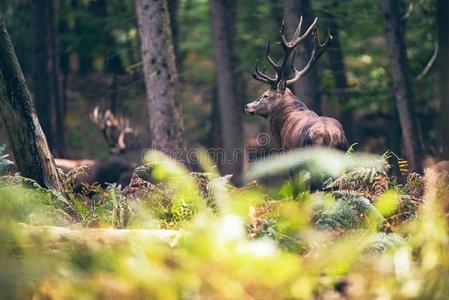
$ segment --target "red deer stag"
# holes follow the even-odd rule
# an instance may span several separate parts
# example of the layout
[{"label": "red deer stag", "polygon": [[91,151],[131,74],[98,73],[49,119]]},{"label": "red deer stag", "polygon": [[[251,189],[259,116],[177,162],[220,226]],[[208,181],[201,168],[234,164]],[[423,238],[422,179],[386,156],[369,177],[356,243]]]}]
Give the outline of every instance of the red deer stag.
[{"label": "red deer stag", "polygon": [[104,160],[79,160],[55,159],[56,165],[66,172],[76,167],[82,166],[86,166],[90,167],[89,175],[79,179],[80,183],[91,184],[98,181],[103,187],[107,183],[119,183],[124,187],[129,183],[134,165],[125,158],[125,154],[129,151],[138,148],[138,142],[135,130],[129,126],[128,119],[116,116],[108,110],[102,114],[97,106],[90,115],[92,121],[100,128],[105,139],[110,149],[110,156]]},{"label": "red deer stag", "polygon": [[[276,63],[270,56],[270,41],[266,51],[266,59],[275,71],[274,78],[266,74],[264,69],[260,71],[257,60],[252,75],[254,79],[269,84],[270,88],[254,101],[245,106],[245,112],[252,115],[258,115],[268,119],[270,123],[270,132],[283,150],[289,150],[309,146],[324,146],[345,149],[347,144],[346,138],[341,123],[332,118],[319,116],[314,112],[308,109],[305,104],[294,95],[289,88],[303,78],[329,46],[332,39],[329,30],[326,41],[321,45],[316,27],[317,17],[307,30],[301,36],[301,30],[303,18],[301,17],[297,28],[291,40],[287,41],[284,21],[280,30],[280,44],[284,53],[281,63]],[[303,69],[297,70],[294,65],[295,47],[310,36],[312,40],[312,49],[310,59]],[[291,65],[294,75],[292,79],[286,79],[286,66],[293,51]]]}]

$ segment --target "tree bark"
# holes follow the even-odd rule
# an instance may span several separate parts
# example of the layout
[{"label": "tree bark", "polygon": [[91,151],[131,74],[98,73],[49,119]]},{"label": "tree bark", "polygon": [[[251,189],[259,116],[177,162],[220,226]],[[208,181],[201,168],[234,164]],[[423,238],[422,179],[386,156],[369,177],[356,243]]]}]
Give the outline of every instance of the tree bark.
[{"label": "tree bark", "polygon": [[415,172],[422,172],[422,159],[423,153],[421,132],[415,108],[415,98],[412,89],[412,85],[406,49],[404,31],[405,31],[401,17],[398,0],[380,0],[380,5],[384,20],[386,35],[387,48],[390,62],[394,89],[394,94],[400,122],[402,135],[402,139],[406,157],[408,161],[410,171]]},{"label": "tree bark", "polygon": [[51,17],[47,20],[51,29],[50,33],[51,47],[50,46],[51,53],[49,57],[49,61],[51,68],[50,72],[51,74],[52,93],[54,98],[55,106],[55,147],[60,157],[67,157],[67,149],[65,133],[65,117],[63,87],[63,77],[61,69],[61,65],[59,31],[59,4],[58,0],[51,0],[49,3],[49,14]]},{"label": "tree bark", "polygon": [[179,36],[178,19],[177,21],[179,6],[179,0],[167,0],[170,22],[170,26],[172,34],[173,40],[174,52],[176,60],[176,64],[178,68],[179,69],[181,65],[179,49]]},{"label": "tree bark", "polygon": [[[317,67],[315,65],[304,78],[293,86],[293,93],[308,106],[312,110],[319,114],[321,113],[321,86],[320,79],[318,75]],[[292,35],[296,30],[301,14],[304,18],[303,25],[303,31],[311,25],[314,19],[311,1],[309,0],[285,0],[284,5],[284,12],[287,34]],[[295,64],[298,69],[305,66],[309,60],[312,48],[311,40],[308,39],[296,47],[296,55]]]},{"label": "tree bark", "polygon": [[64,133],[64,116],[62,106],[62,80],[60,66],[60,58],[59,33],[57,11],[58,13],[58,4],[56,0],[41,0],[37,1],[31,1],[33,40],[32,86],[37,113],[41,121],[43,130],[47,137],[50,148],[60,156],[65,156],[66,152],[66,146]]},{"label": "tree bark", "polygon": [[[281,1],[275,0],[269,0],[270,16],[273,23],[274,21],[275,26],[279,26],[282,22],[283,18],[283,4]],[[278,28],[276,30],[278,33]]]},{"label": "tree bark", "polygon": [[49,8],[49,0],[39,0],[37,1],[30,1],[31,7],[31,19],[33,35],[32,43],[33,45],[32,76],[32,84],[33,96],[37,113],[48,142],[50,149],[55,150],[55,125],[54,121],[55,111],[55,101],[52,81],[51,78],[51,65],[53,57],[52,54],[51,34],[52,30],[51,25],[51,14]]},{"label": "tree bark", "polygon": [[147,102],[150,120],[150,127],[153,147],[174,158],[181,160],[185,159],[185,148],[183,136],[183,130],[181,113],[181,109],[178,97],[177,74],[173,44],[169,18],[166,0],[136,0],[136,11],[138,22],[141,45],[141,49],[147,94]]},{"label": "tree bark", "polygon": [[437,27],[439,51],[439,62],[438,60],[439,72],[440,98],[440,138],[442,145],[443,159],[449,159],[449,120],[448,116],[449,110],[449,1],[445,0],[437,0],[436,6],[437,18]]},{"label": "tree bark", "polygon": [[12,42],[6,29],[3,15],[0,13],[0,57],[1,93],[0,97],[1,113],[9,136],[11,148],[12,148],[18,169],[23,175],[34,180],[44,187],[58,191],[63,192],[63,188],[45,137],[32,104],[31,95],[26,84],[25,80],[13,48]]},{"label": "tree bark", "polygon": [[224,158],[220,165],[224,174],[234,174],[234,182],[237,182],[242,171],[244,154],[243,151],[243,129],[241,117],[242,111],[242,105],[240,105],[240,96],[239,77],[236,68],[236,58],[233,47],[234,43],[235,21],[234,23],[235,4],[235,0],[210,0],[209,3],[212,32],[213,52],[216,71],[217,84],[218,106],[221,123],[221,137],[224,153]]},{"label": "tree bark", "polygon": [[[346,67],[343,53],[340,41],[339,31],[339,27],[336,19],[332,12],[332,7],[328,6],[324,13],[326,20],[327,27],[330,28],[333,39],[328,51],[329,59],[329,67],[332,73],[334,79],[337,96],[341,106],[345,106],[350,98],[348,92],[348,86],[346,74]],[[352,111],[348,109],[343,109],[341,116],[342,124],[348,141],[354,141],[353,132],[353,118]],[[332,4],[337,5],[337,1]]]}]

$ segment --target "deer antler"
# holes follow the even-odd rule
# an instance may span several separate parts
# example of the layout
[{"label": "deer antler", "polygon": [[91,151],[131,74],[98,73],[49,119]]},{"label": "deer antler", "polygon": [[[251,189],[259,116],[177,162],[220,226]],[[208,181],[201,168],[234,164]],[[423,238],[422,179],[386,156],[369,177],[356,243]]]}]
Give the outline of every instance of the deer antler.
[{"label": "deer antler", "polygon": [[[261,72],[256,59],[255,67],[252,71],[252,76],[253,78],[262,82],[270,84],[273,88],[277,88],[279,83],[284,79],[284,72],[290,55],[298,44],[305,40],[312,33],[313,47],[311,57],[307,65],[301,71],[297,71],[293,66],[295,73],[295,77],[287,81],[283,86],[287,86],[295,83],[309,71],[311,67],[328,47],[332,38],[329,31],[328,34],[328,38],[322,46],[319,42],[316,26],[318,18],[315,19],[305,32],[301,35],[303,19],[301,15],[297,28],[290,41],[287,40],[285,32],[285,20],[282,22],[280,32],[280,44],[284,53],[281,63],[277,63],[269,56],[270,48],[270,40],[268,43],[266,53],[266,59],[275,71],[274,78],[265,73],[265,66]],[[295,52],[293,55],[292,64],[294,64]]]},{"label": "deer antler", "polygon": [[295,68],[294,61],[295,55],[293,56],[292,63],[292,68],[295,74],[292,79],[287,80],[286,85],[289,86],[293,85],[306,75],[322,54],[326,51],[330,44],[333,38],[328,28],[328,35],[325,42],[322,45],[319,40],[319,35],[316,26],[312,31],[312,50],[310,58],[308,62],[304,68],[299,71]]},{"label": "deer antler", "polygon": [[98,106],[94,108],[94,109],[90,115],[91,120],[100,128],[105,139],[111,149],[111,152],[114,153],[123,152],[128,146],[125,142],[126,135],[135,134],[134,129],[129,127],[129,121],[127,118],[116,116],[109,110],[107,110],[102,114]]}]

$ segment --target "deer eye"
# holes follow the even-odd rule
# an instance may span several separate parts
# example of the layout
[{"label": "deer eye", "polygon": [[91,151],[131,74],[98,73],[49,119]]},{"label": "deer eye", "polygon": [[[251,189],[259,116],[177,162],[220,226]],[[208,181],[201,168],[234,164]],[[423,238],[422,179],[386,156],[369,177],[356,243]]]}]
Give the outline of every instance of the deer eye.
[{"label": "deer eye", "polygon": [[268,96],[266,95],[264,95],[263,98],[268,98]]}]

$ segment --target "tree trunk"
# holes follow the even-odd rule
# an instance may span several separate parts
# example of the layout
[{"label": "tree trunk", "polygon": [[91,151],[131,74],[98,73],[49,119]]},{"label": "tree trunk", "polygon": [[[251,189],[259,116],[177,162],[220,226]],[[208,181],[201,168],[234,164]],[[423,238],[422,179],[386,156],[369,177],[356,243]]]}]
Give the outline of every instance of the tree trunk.
[{"label": "tree trunk", "polygon": [[[293,86],[293,93],[308,106],[312,110],[319,114],[321,113],[321,88],[320,79],[318,75],[317,67],[313,67],[304,78]],[[303,25],[303,31],[311,25],[314,19],[312,7],[310,0],[285,0],[284,5],[284,12],[287,34],[292,35],[296,30],[301,14],[304,18]],[[295,64],[298,69],[304,67],[307,63],[310,57],[312,47],[311,40],[308,39],[296,47],[296,55]]]},{"label": "tree trunk", "polygon": [[282,23],[283,19],[283,4],[281,1],[275,0],[269,0],[270,17],[271,17],[272,22],[274,22],[276,30],[276,33],[278,33],[278,26]]},{"label": "tree trunk", "polygon": [[49,0],[49,18],[47,21],[51,30],[50,35],[51,44],[50,49],[49,64],[51,68],[50,73],[51,76],[52,94],[54,98],[55,108],[55,149],[60,157],[67,157],[67,148],[65,134],[65,113],[64,106],[63,83],[63,77],[61,69],[60,52],[59,27],[59,4],[58,0]]},{"label": "tree trunk", "polygon": [[3,15],[0,13],[0,67],[2,91],[0,97],[1,113],[9,136],[11,148],[12,148],[18,169],[23,175],[32,179],[47,188],[62,192],[63,188],[45,137],[32,104],[31,95],[26,85],[26,83],[15,54],[12,43],[6,28]]},{"label": "tree trunk", "polygon": [[53,150],[55,149],[55,117],[55,101],[52,80],[51,64],[53,59],[51,39],[52,31],[51,11],[49,9],[50,0],[41,0],[37,1],[30,1],[31,7],[33,39],[32,42],[33,46],[32,75],[32,84],[33,96],[37,113],[48,142],[49,147]]},{"label": "tree trunk", "polygon": [[179,31],[177,18],[178,14],[179,6],[179,0],[167,0],[169,14],[170,22],[170,26],[172,34],[173,40],[174,51],[176,60],[176,64],[179,70],[181,64],[179,50]]},{"label": "tree trunk", "polygon": [[439,73],[440,95],[440,137],[443,148],[443,159],[449,159],[449,120],[448,116],[449,110],[449,1],[445,0],[438,0],[436,5],[437,19],[438,44],[439,46]]},{"label": "tree trunk", "polygon": [[235,9],[235,0],[210,0],[209,4],[212,29],[212,39],[217,82],[218,107],[221,123],[221,138],[224,150],[224,159],[220,164],[224,174],[234,174],[234,182],[237,182],[243,167],[243,129],[241,117],[242,111],[242,105],[240,105],[239,82],[240,78],[236,69],[236,59],[233,47],[233,42],[235,27],[234,17]]},{"label": "tree trunk", "polygon": [[178,98],[177,74],[172,37],[166,0],[136,0],[136,11],[141,42],[141,48],[147,95],[147,101],[149,113],[152,145],[155,148],[170,156],[181,160],[185,158],[185,149],[183,137],[183,130],[180,103]]},{"label": "tree trunk", "polygon": [[384,18],[384,22],[386,33],[387,48],[390,61],[396,104],[399,116],[401,128],[403,144],[410,171],[417,172],[422,172],[422,155],[423,155],[421,131],[415,109],[415,100],[411,85],[412,84],[406,50],[404,31],[404,26],[401,17],[398,0],[380,0],[380,5]]},{"label": "tree trunk", "polygon": [[[329,67],[333,75],[337,96],[341,106],[346,106],[350,98],[348,92],[348,86],[346,74],[346,65],[345,65],[343,53],[340,41],[338,24],[332,12],[332,7],[328,6],[324,13],[326,20],[327,27],[330,28],[333,39],[328,51],[329,59]],[[353,117],[352,112],[349,108],[344,108],[340,116],[345,133],[347,138],[350,142],[354,141],[353,132]],[[334,5],[338,4],[334,1]]]}]

